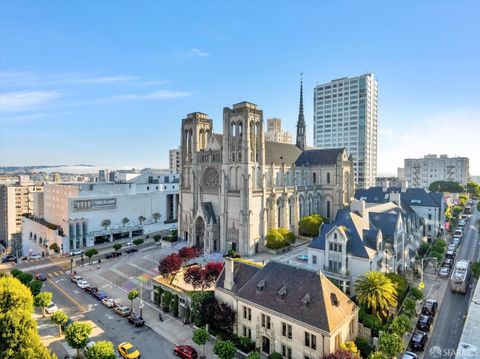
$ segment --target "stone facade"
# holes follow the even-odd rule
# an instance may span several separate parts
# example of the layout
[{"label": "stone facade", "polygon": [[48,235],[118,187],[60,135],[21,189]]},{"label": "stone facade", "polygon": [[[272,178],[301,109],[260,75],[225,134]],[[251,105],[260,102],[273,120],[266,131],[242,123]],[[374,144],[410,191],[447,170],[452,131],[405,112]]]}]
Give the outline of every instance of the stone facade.
[{"label": "stone facade", "polygon": [[354,193],[353,162],[344,149],[330,149],[326,150],[310,149],[302,150],[294,145],[264,141],[263,112],[255,104],[243,102],[223,110],[223,135],[214,134],[212,120],[205,114],[197,112],[190,114],[182,120],[181,135],[182,160],[180,201],[179,234],[191,245],[199,245],[208,252],[234,250],[243,255],[250,255],[263,250],[265,237],[269,229],[284,227],[298,235],[298,224],[301,217],[316,213],[332,219],[338,210],[347,205]]}]

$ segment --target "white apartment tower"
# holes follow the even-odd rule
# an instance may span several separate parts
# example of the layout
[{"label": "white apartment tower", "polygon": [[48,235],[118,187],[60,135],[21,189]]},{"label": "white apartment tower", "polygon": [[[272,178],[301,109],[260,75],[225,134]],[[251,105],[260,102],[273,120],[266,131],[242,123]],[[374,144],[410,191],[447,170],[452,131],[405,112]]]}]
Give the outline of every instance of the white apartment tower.
[{"label": "white apartment tower", "polygon": [[465,186],[469,180],[469,158],[465,157],[448,157],[448,155],[442,155],[438,156],[434,154],[430,154],[418,159],[404,159],[404,172],[405,178],[409,183],[411,187],[428,189],[431,183],[437,181],[448,181],[457,182]]},{"label": "white apartment tower", "polygon": [[375,185],[375,179],[377,172],[377,129],[378,93],[377,82],[373,74],[369,73],[361,76],[351,78],[345,77],[326,83],[317,85],[314,90],[314,146],[321,148],[334,148],[345,147],[348,153],[353,156],[355,169],[355,181],[358,188],[367,188]]}]

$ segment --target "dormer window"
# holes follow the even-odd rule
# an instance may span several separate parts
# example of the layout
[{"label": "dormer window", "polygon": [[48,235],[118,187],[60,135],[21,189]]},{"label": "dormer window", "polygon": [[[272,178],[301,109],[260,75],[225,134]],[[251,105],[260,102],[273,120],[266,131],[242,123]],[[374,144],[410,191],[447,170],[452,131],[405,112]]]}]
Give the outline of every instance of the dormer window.
[{"label": "dormer window", "polygon": [[337,239],[338,237],[337,233],[335,231],[334,235],[334,239]]},{"label": "dormer window", "polygon": [[307,308],[310,302],[310,295],[308,292],[301,300],[302,307]]},{"label": "dormer window", "polygon": [[262,293],[266,283],[264,278],[257,284],[256,288],[256,292],[258,293]]},{"label": "dormer window", "polygon": [[337,306],[338,307],[340,303],[335,293],[331,293],[330,296],[331,303],[333,306]]},{"label": "dormer window", "polygon": [[282,286],[284,287],[281,287],[279,291],[277,293],[277,298],[283,301],[285,298],[287,291],[287,290],[286,286]]}]

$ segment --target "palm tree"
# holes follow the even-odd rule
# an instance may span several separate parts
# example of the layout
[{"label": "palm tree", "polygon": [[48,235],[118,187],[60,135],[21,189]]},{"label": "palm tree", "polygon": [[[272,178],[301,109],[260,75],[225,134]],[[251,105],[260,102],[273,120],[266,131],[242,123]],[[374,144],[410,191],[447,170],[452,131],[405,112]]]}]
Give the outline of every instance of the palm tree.
[{"label": "palm tree", "polygon": [[385,318],[387,316],[389,308],[397,305],[397,292],[394,285],[391,280],[382,273],[378,272],[368,272],[357,279],[354,286],[356,293],[356,297],[360,305],[364,306],[371,310],[372,314],[380,318]]},{"label": "palm tree", "polygon": [[161,217],[161,214],[158,212],[156,212],[152,214],[152,217],[154,220],[156,224]]},{"label": "palm tree", "polygon": [[122,223],[124,227],[128,224],[130,220],[126,217],[124,217],[121,222],[122,222]]},{"label": "palm tree", "polygon": [[141,216],[138,217],[138,219],[140,223],[141,226],[143,223],[146,219],[146,217],[145,217],[141,215]]},{"label": "palm tree", "polygon": [[101,226],[104,227],[105,230],[107,230],[107,229],[111,224],[111,220],[109,219],[104,219],[103,221],[102,219]]}]

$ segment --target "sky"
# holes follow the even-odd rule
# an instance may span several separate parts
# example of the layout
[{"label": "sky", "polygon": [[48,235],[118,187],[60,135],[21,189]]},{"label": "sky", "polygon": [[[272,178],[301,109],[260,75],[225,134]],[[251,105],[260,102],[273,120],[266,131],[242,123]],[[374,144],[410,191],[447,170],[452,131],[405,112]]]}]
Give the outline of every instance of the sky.
[{"label": "sky", "polygon": [[480,2],[416,1],[399,2],[229,1],[0,1],[0,166],[29,165],[89,164],[113,168],[124,167],[168,168],[168,150],[179,146],[181,119],[196,111],[207,113],[213,119],[215,132],[222,132],[222,109],[245,100],[258,104],[264,112],[264,118],[281,117],[285,128],[294,134],[298,111],[300,73],[304,73],[305,111],[309,145],[313,137],[313,89],[315,85],[341,77],[373,72],[378,80],[379,94],[378,175],[396,174],[396,167],[403,167],[403,159],[432,153],[470,157],[470,174],[480,176],[480,25],[478,20]]}]

